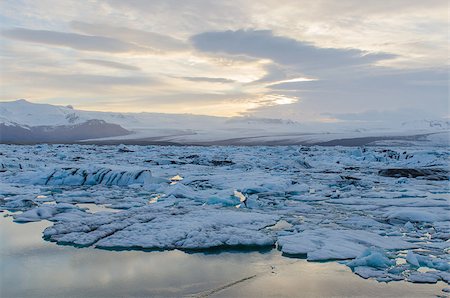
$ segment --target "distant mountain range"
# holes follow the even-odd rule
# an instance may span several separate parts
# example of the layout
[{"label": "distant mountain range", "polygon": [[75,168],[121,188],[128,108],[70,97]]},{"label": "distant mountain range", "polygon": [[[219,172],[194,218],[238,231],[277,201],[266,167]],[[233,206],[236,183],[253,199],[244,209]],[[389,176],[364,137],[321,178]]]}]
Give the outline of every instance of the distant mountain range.
[{"label": "distant mountain range", "polygon": [[61,106],[46,104],[37,104],[21,99],[16,101],[0,102],[0,143],[64,143],[81,142],[96,143],[181,144],[204,145],[212,144],[223,145],[231,144],[248,145],[262,144],[271,145],[279,144],[283,145],[296,144],[335,144],[334,140],[359,138],[363,140],[374,141],[381,139],[391,139],[395,137],[410,137],[416,135],[425,135],[450,131],[450,121],[434,120],[421,120],[402,123],[397,129],[378,127],[357,127],[346,124],[301,123],[289,120],[248,117],[220,117],[184,114],[140,113],[127,113],[84,111],[75,109],[71,106]]},{"label": "distant mountain range", "polygon": [[122,136],[124,135],[131,134],[131,132],[121,127],[120,125],[108,123],[102,120],[93,119],[82,123],[70,125],[38,126],[29,126],[12,123],[0,123],[0,138],[2,143],[9,143],[22,144],[41,142],[47,142],[51,143],[60,142],[72,142],[85,139],[92,139],[106,137]]}]

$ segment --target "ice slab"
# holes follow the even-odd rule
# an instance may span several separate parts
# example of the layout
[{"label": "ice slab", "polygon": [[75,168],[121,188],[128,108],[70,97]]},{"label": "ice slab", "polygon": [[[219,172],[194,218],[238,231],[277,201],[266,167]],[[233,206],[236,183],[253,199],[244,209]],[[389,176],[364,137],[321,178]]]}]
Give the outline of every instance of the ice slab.
[{"label": "ice slab", "polygon": [[83,218],[76,220],[58,222],[52,227],[47,228],[44,232],[44,236],[50,240],[62,243],[87,246],[92,245],[102,248],[112,248],[116,249],[131,248],[154,249],[204,249],[218,247],[247,246],[273,246],[276,240],[263,229],[277,222],[279,216],[236,210],[221,210],[204,206],[197,210],[187,210],[183,208],[159,208],[151,206],[145,207],[113,214],[92,214]]},{"label": "ice slab", "polygon": [[313,261],[317,261],[335,259],[350,259],[355,258],[364,252],[367,248],[372,246],[384,249],[404,249],[414,247],[414,245],[403,240],[399,237],[393,237],[381,236],[375,233],[362,230],[344,230],[325,228],[308,230],[295,234],[287,236],[283,236],[278,239],[278,243],[282,252],[288,255],[306,255],[307,259]]},{"label": "ice slab", "polygon": [[99,168],[95,167],[91,168],[71,168],[62,168],[53,170],[47,175],[36,180],[35,179],[35,184],[54,185],[79,186],[84,185],[95,185],[100,184],[109,186],[113,185],[124,186],[136,184],[145,185],[155,183],[160,183],[168,180],[153,177],[151,171],[147,169],[127,171],[128,170],[113,170],[109,168]]}]

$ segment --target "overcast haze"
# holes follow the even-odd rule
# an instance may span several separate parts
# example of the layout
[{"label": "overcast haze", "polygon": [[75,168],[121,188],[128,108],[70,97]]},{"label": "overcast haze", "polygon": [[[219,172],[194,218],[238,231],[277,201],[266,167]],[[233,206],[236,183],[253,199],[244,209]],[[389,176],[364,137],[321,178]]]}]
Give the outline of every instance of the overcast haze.
[{"label": "overcast haze", "polygon": [[448,99],[448,1],[298,1],[147,1],[141,0],[119,1],[2,1],[1,6],[1,101],[25,98],[32,102],[71,105],[81,109],[102,111],[188,113],[226,116],[249,115],[261,117],[286,118],[302,121],[382,121],[447,118],[449,114]]}]

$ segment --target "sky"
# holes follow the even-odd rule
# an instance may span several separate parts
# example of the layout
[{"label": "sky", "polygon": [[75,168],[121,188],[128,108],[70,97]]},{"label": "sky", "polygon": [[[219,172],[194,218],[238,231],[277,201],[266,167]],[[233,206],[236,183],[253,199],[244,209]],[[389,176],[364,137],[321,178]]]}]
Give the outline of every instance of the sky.
[{"label": "sky", "polygon": [[79,109],[103,111],[185,113],[225,116],[247,116],[290,119],[298,121],[343,122],[380,122],[449,118],[448,88],[449,8],[447,0],[394,0],[390,1],[328,0],[258,0],[221,1],[185,0],[150,1],[146,0],[63,1],[49,0],[2,0],[0,4],[0,102],[24,98],[32,102],[74,106]]}]

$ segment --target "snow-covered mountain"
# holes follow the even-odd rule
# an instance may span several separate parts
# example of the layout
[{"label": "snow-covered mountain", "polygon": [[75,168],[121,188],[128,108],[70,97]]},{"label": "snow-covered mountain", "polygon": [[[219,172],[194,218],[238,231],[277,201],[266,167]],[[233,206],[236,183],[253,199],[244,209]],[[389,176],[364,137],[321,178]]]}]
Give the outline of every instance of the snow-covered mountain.
[{"label": "snow-covered mountain", "polygon": [[34,126],[43,125],[62,125],[79,124],[94,119],[103,120],[109,123],[114,123],[122,126],[127,129],[158,128],[172,129],[189,128],[189,129],[211,127],[211,124],[214,128],[225,125],[230,127],[235,126],[258,126],[262,125],[275,126],[299,126],[299,124],[290,120],[244,117],[218,117],[201,115],[183,114],[141,113],[126,113],[104,112],[77,110],[70,106],[61,106],[46,104],[40,104],[32,103],[21,98],[20,100],[7,102],[0,102],[0,123],[4,123],[13,122],[22,125]]},{"label": "snow-covered mountain", "polygon": [[[46,104],[37,104],[21,99],[20,100],[0,103],[0,121],[3,125],[0,132],[3,142],[18,138],[10,137],[6,138],[6,133],[12,131],[12,127],[21,127],[29,132],[31,127],[45,127],[45,131],[52,127],[64,127],[64,129],[79,128],[78,125],[94,120],[104,121],[94,123],[105,125],[118,124],[118,134],[108,134],[92,136],[85,135],[82,139],[87,139],[123,136],[128,135],[130,130],[134,134],[125,138],[142,139],[158,137],[168,137],[192,135],[200,136],[207,135],[207,138],[201,137],[197,141],[206,141],[216,137],[223,138],[243,137],[265,135],[269,132],[278,134],[298,132],[301,127],[299,123],[287,120],[244,117],[238,117],[232,118],[185,114],[141,113],[123,113],[75,110],[72,106],[61,106]],[[44,137],[45,141],[51,139],[65,141],[67,139]],[[77,133],[77,140],[80,140],[81,134]],[[42,139],[36,135],[32,139]],[[38,129],[34,129],[33,133],[37,134]],[[23,138],[26,134],[21,133]]]},{"label": "snow-covered mountain", "polygon": [[70,125],[56,125],[50,126],[46,125],[40,126],[27,126],[14,123],[0,123],[0,139],[2,143],[19,143],[54,142],[72,142],[87,139],[121,136],[132,133],[119,125],[108,123],[102,120],[89,120],[82,123]]},{"label": "snow-covered mountain", "polygon": [[35,104],[22,99],[20,100],[0,103],[0,141],[3,143],[24,143],[47,142],[72,142],[85,139],[120,136],[126,135],[132,133],[119,125],[110,121],[106,121],[95,115],[90,115],[81,111],[75,110],[71,107],[58,106],[46,104]]},{"label": "snow-covered mountain", "polygon": [[[71,106],[61,106],[46,104],[38,104],[21,99],[16,101],[0,102],[0,139],[1,143],[54,142],[69,142],[87,140],[98,142],[113,143],[117,142],[146,144],[159,143],[192,144],[209,144],[226,145],[233,144],[248,145],[263,144],[272,145],[279,144],[283,145],[296,144],[322,144],[331,145],[362,144],[382,140],[392,140],[398,137],[406,141],[421,139],[413,136],[424,136],[439,133],[440,137],[434,139],[447,140],[450,127],[450,121],[430,120],[413,121],[405,123],[394,129],[390,127],[381,127],[357,126],[347,123],[301,123],[284,119],[277,119],[257,118],[245,116],[239,117],[220,117],[186,114],[140,113],[126,113],[87,111],[75,109]],[[356,143],[348,140],[359,139]],[[335,140],[346,140],[343,142],[335,142]]]}]

